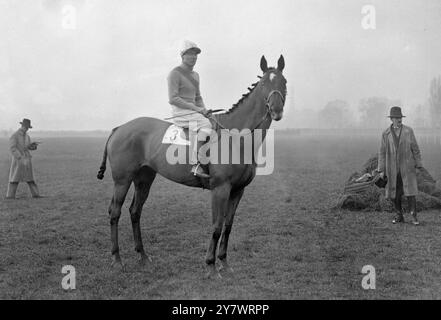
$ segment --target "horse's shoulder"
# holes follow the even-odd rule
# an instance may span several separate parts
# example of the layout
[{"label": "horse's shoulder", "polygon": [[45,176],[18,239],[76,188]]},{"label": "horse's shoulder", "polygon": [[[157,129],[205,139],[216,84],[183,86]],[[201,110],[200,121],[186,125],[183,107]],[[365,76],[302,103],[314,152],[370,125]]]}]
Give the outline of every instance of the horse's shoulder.
[{"label": "horse's shoulder", "polygon": [[245,184],[247,185],[255,178],[256,174],[256,166],[254,165],[247,165],[246,167],[246,171],[244,175]]},{"label": "horse's shoulder", "polygon": [[212,175],[211,184],[212,187],[226,183],[230,183],[236,188],[243,188],[250,184],[254,178],[256,174],[256,169],[255,165],[247,165],[241,166],[237,165],[225,166],[223,165],[219,167],[213,164],[210,168],[210,175]]}]

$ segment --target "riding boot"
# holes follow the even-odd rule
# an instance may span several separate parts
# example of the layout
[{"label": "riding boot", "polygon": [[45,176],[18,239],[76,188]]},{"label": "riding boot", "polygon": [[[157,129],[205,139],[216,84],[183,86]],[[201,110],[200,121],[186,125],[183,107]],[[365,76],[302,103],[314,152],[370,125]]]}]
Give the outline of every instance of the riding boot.
[{"label": "riding boot", "polygon": [[40,196],[38,188],[35,182],[33,181],[29,182],[28,181],[28,185],[33,198],[41,198],[41,196]]},{"label": "riding boot", "polygon": [[197,163],[193,165],[191,171],[195,177],[196,176],[197,176],[201,178],[210,178],[210,176],[208,173],[207,174],[199,161],[199,151],[200,147],[206,143],[205,141],[197,141],[197,145],[196,148],[193,148],[193,159],[197,159]]},{"label": "riding boot", "polygon": [[401,194],[397,194],[395,199],[393,199],[394,204],[396,213],[396,215],[392,222],[393,223],[402,223],[404,222],[404,218],[402,210]]},{"label": "riding boot", "polygon": [[419,225],[419,222],[417,218],[416,201],[416,197],[414,196],[408,196],[407,198],[408,200],[409,210],[412,217],[412,223],[415,225]]},{"label": "riding boot", "polygon": [[18,187],[18,183],[16,182],[9,182],[7,192],[6,199],[15,199],[16,193]]}]

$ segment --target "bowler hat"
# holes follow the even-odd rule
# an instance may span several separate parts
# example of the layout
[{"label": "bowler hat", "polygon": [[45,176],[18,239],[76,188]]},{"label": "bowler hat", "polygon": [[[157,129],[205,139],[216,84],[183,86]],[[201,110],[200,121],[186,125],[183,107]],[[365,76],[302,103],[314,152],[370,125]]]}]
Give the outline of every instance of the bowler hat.
[{"label": "bowler hat", "polygon": [[19,123],[27,127],[28,128],[32,128],[31,123],[32,122],[28,119],[24,118],[22,122]]},{"label": "bowler hat", "polygon": [[390,113],[389,117],[392,118],[400,118],[405,117],[402,113],[401,108],[397,106],[393,106],[390,110]]}]

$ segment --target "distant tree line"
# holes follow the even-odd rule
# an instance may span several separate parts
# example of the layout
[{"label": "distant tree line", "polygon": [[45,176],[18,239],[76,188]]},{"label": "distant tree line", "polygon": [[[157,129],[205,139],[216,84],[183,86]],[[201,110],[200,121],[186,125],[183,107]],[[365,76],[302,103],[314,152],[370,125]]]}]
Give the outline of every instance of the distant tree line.
[{"label": "distant tree line", "polygon": [[[390,99],[386,97],[369,97],[359,100],[358,110],[358,114],[349,106],[348,102],[339,99],[328,102],[317,114],[317,127],[326,128],[353,128],[357,127],[370,128],[375,128],[382,127],[388,122],[386,118],[389,112],[390,106],[402,106],[400,99]],[[426,103],[415,106],[405,106],[404,108],[408,114],[412,115],[409,123],[416,127],[422,128],[426,127],[441,128],[441,75],[431,80],[429,91],[429,96]]]},{"label": "distant tree line", "polygon": [[441,76],[437,76],[439,77],[432,79],[430,86],[429,98],[428,101],[431,118],[431,126],[435,128],[440,128],[441,126]]},{"label": "distant tree line", "polygon": [[351,126],[353,123],[352,119],[352,115],[350,112],[349,105],[346,101],[342,100],[335,100],[327,103],[325,107],[318,113],[318,121],[317,126],[323,128],[339,128]]}]

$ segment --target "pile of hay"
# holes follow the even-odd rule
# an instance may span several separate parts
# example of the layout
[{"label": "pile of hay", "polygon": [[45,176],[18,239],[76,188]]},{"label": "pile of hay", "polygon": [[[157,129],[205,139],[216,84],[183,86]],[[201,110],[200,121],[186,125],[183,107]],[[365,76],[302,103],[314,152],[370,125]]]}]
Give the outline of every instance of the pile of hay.
[{"label": "pile of hay", "polygon": [[[347,209],[356,211],[360,210],[377,211],[393,211],[393,203],[385,198],[385,189],[377,186],[373,181],[359,182],[355,182],[356,179],[361,178],[367,173],[371,173],[377,168],[378,158],[375,154],[363,166],[361,172],[355,172],[350,176],[346,182],[343,194],[340,197],[335,207],[337,209]],[[425,168],[417,169],[417,180],[419,193],[416,197],[418,210],[437,209],[441,209],[441,189],[438,188],[434,179]],[[406,209],[407,201],[404,195],[402,201],[404,209]]]}]

